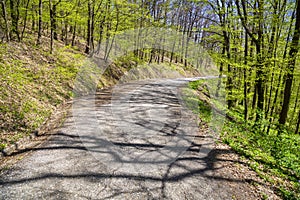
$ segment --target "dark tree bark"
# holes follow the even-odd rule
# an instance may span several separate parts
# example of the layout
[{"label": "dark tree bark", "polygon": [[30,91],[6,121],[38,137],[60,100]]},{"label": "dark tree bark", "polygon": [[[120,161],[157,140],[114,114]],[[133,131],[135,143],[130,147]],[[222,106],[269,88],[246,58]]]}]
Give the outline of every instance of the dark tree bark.
[{"label": "dark tree bark", "polygon": [[71,46],[74,46],[75,45],[76,31],[77,27],[77,23],[75,20],[75,23],[73,27],[72,34]]},{"label": "dark tree bark", "polygon": [[30,0],[27,0],[26,7],[25,6],[25,11],[24,22],[22,31],[21,36],[21,41],[23,38],[26,27],[27,21],[28,9]]},{"label": "dark tree bark", "polygon": [[41,44],[42,28],[42,7],[43,3],[42,0],[39,0],[39,4],[38,15],[38,34],[37,41],[37,45],[40,45]]},{"label": "dark tree bark", "polygon": [[[263,62],[263,58],[262,54],[263,54],[262,50],[264,49],[262,48],[263,40],[263,0],[258,0],[258,15],[257,17],[259,22],[258,26],[258,30],[256,43],[257,63],[258,61],[257,68],[257,76],[256,80],[257,92],[257,105],[258,111],[263,111],[264,109],[264,70],[263,72],[264,67]],[[256,119],[259,120],[261,116],[259,112]]]},{"label": "dark tree bark", "polygon": [[35,13],[36,15],[35,9],[33,4],[32,7],[32,20],[31,29],[31,33],[34,33],[35,31],[35,24],[36,26],[35,22],[36,24],[35,19]]},{"label": "dark tree bark", "polygon": [[52,29],[53,34],[53,38],[54,40],[58,40],[57,27],[57,18],[56,20],[57,14],[57,7],[58,3],[54,4],[53,3],[52,12],[52,27],[53,31]]},{"label": "dark tree bark", "polygon": [[64,35],[65,33],[64,37],[65,45],[68,45],[68,22],[67,18],[64,22],[64,28],[65,32]]},{"label": "dark tree bark", "polygon": [[50,54],[52,54],[53,50],[53,46],[54,34],[53,36],[54,30],[54,25],[53,27],[54,21],[53,22],[54,18],[53,9],[52,3],[52,0],[49,0],[49,5],[50,11],[49,9],[50,13]]},{"label": "dark tree bark", "polygon": [[298,119],[295,131],[295,134],[299,134],[300,120],[300,110],[298,114]]},{"label": "dark tree bark", "polygon": [[[216,95],[216,97],[219,97],[219,93],[221,88],[222,80],[223,79],[221,79],[223,75],[223,71],[224,63],[222,62],[220,63],[219,74],[219,78],[217,86]],[[225,55],[226,49],[225,50],[225,45],[223,45],[222,50],[222,55]]]},{"label": "dark tree bark", "polygon": [[9,28],[7,16],[7,12],[5,2],[5,0],[1,0],[1,4],[3,19],[4,17],[5,27],[5,34],[7,42],[11,41],[10,40]]},{"label": "dark tree bark", "polygon": [[294,74],[294,70],[296,62],[296,56],[298,52],[300,35],[300,2],[299,0],[297,1],[296,14],[296,19],[294,32],[289,53],[288,70],[287,74],[286,75],[285,86],[284,93],[284,97],[282,105],[282,109],[280,115],[279,122],[282,126],[286,123],[290,100],[293,80]]},{"label": "dark tree bark", "polygon": [[91,41],[91,21],[92,15],[91,0],[89,0],[88,3],[88,15],[87,26],[87,30],[86,45],[85,52],[87,55],[90,51]]},{"label": "dark tree bark", "polygon": [[292,118],[293,120],[296,112],[296,109],[298,104],[299,98],[300,89],[300,85],[299,85],[297,90],[296,99],[294,104],[293,113],[291,116],[292,116]]},{"label": "dark tree bark", "polygon": [[91,15],[91,23],[90,21],[91,25],[89,26],[91,26],[90,35],[90,45],[93,52],[94,50],[94,37],[95,21],[95,1],[92,2]]},{"label": "dark tree bark", "polygon": [[[248,118],[248,102],[247,93],[248,95],[247,88],[247,71],[246,66],[243,70],[244,84],[244,120],[246,121]],[[247,64],[248,50],[248,36],[246,32],[245,33],[245,42],[244,57],[245,57],[244,64],[247,65],[248,63]]]},{"label": "dark tree bark", "polygon": [[[20,41],[20,36],[18,27],[19,17],[19,8],[20,0],[10,0],[11,19],[12,21],[12,33],[13,33],[17,36],[17,40]],[[12,40],[12,34],[10,34]]]}]

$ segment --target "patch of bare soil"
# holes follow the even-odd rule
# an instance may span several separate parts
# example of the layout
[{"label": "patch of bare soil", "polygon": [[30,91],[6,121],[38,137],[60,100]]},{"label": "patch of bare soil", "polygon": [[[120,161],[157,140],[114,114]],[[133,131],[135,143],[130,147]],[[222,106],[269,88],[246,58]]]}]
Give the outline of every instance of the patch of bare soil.
[{"label": "patch of bare soil", "polygon": [[269,183],[260,178],[254,171],[247,166],[247,160],[241,157],[237,154],[227,145],[220,142],[216,144],[215,149],[209,155],[209,159],[211,159],[212,165],[212,177],[216,178],[220,177],[220,183],[225,186],[227,186],[223,188],[230,190],[234,195],[231,199],[267,199],[274,200],[281,199],[274,191],[274,187]]}]

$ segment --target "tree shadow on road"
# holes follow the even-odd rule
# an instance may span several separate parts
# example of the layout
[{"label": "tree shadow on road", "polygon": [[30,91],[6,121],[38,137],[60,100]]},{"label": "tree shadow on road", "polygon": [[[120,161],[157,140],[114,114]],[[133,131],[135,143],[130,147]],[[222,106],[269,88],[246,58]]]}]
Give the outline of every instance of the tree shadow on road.
[{"label": "tree shadow on road", "polygon": [[[31,156],[21,161],[0,176],[0,191],[19,190],[25,185],[30,188],[40,188],[46,197],[54,193],[59,194],[64,197],[69,197],[73,194],[88,198],[102,199],[138,197],[153,199],[164,199],[168,198],[183,199],[230,199],[236,196],[243,198],[243,190],[249,190],[249,183],[264,184],[251,178],[243,178],[231,174],[232,170],[225,170],[222,174],[218,172],[237,164],[246,165],[238,159],[234,158],[234,152],[229,149],[208,148],[210,141],[206,141],[207,136],[202,133],[193,133],[186,131],[181,138],[182,143],[175,144],[176,148],[168,147],[166,151],[162,151],[169,140],[180,133],[180,124],[187,128],[190,124],[184,124],[182,120],[184,112],[178,109],[180,102],[172,90],[157,91],[156,87],[166,87],[166,85],[157,85],[153,88],[148,84],[139,87],[148,87],[147,96],[139,93],[127,99],[137,105],[141,103],[153,103],[167,106],[168,112],[172,117],[171,121],[163,122],[159,119],[152,119],[146,120],[143,115],[149,111],[129,112],[131,119],[122,114],[113,124],[103,115],[97,116],[98,120],[113,127],[119,124],[119,128],[114,128],[106,133],[107,139],[117,133],[116,138],[110,138],[110,142],[105,143],[103,138],[96,134],[85,134],[83,128],[79,134],[71,128],[74,122],[69,118],[59,132],[52,134],[49,140],[39,146],[21,149],[11,154],[11,157],[31,152]],[[127,152],[132,153],[143,152],[138,155],[147,155],[153,152],[159,153],[163,160],[148,159],[128,159],[112,149],[112,145]],[[153,140],[146,137],[133,138],[124,136],[133,133],[124,133],[118,129],[127,129],[134,126],[136,130],[152,133],[156,133]],[[105,105],[111,101],[112,97],[111,90],[104,90],[96,93],[102,98],[96,98],[95,105],[106,109]],[[154,166],[154,171],[133,171],[139,166],[151,169]],[[123,107],[117,107],[117,111],[127,110],[131,106],[127,104]],[[114,167],[104,164],[107,158],[115,165]],[[115,167],[129,166],[123,170],[119,170]],[[201,151],[208,152],[205,156],[199,156]],[[83,193],[74,188],[86,188]],[[50,188],[50,185],[55,185],[55,188]],[[188,115],[184,118],[191,120]],[[84,101],[90,101],[86,97]],[[130,165],[134,165],[131,171]],[[69,185],[66,189],[63,185]],[[178,154],[178,149],[182,149]],[[235,191],[238,186],[239,190]]]},{"label": "tree shadow on road", "polygon": [[[171,163],[159,174],[143,173],[145,174],[127,173],[118,173],[108,170],[100,169],[103,170],[98,172],[62,173],[55,172],[55,168],[50,172],[41,169],[40,174],[32,176],[7,178],[6,176],[13,168],[2,175],[0,182],[1,190],[5,187],[19,186],[23,184],[29,185],[32,183],[37,183],[44,180],[51,181],[63,180],[71,183],[81,179],[87,184],[97,182],[102,183],[102,180],[108,180],[113,183],[118,180],[129,184],[138,183],[145,186],[137,189],[123,188],[119,190],[113,190],[105,196],[99,196],[99,199],[107,199],[121,197],[126,194],[131,195],[142,193],[147,193],[147,196],[157,195],[161,198],[168,198],[170,194],[170,186],[175,185],[185,184],[185,180],[191,179],[186,183],[201,181],[191,185],[198,184],[200,188],[206,185],[214,189],[219,188],[213,193],[203,195],[218,197],[224,197],[223,194],[217,194],[222,191],[226,197],[228,192],[234,193],[234,191],[228,191],[228,184],[232,183],[241,184],[254,183],[263,184],[251,179],[240,179],[229,175],[225,177],[219,174],[214,174],[214,172],[224,167],[222,164],[218,165],[217,163],[230,163],[235,164],[237,163],[244,164],[243,162],[233,159],[225,159],[221,156],[227,154],[227,155],[234,154],[231,150],[217,149],[211,150],[206,157],[200,158],[196,155],[199,148],[197,143],[193,142],[189,149],[175,161]],[[53,151],[53,154],[64,154],[66,150],[82,151],[89,153],[90,149],[85,148],[78,136],[68,134],[61,132],[56,132],[46,146],[24,149],[10,156],[28,152],[33,152],[32,156],[41,151]],[[152,146],[147,143],[143,144],[121,143],[114,144],[134,148],[163,148],[160,146]],[[66,192],[66,196],[68,196],[68,191],[62,191],[58,189],[55,193],[62,193]],[[94,138],[96,144],[99,138]],[[92,137],[87,139],[91,141]]]}]

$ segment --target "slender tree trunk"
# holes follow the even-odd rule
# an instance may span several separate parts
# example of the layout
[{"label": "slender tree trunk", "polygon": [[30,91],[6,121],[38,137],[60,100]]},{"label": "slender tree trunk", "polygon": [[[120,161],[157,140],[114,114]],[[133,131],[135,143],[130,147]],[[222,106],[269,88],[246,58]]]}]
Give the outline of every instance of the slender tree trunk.
[{"label": "slender tree trunk", "polygon": [[[116,11],[116,23],[115,27],[114,32],[117,32],[119,25],[119,10],[118,5],[115,5]],[[115,34],[112,38],[111,44],[106,54],[106,56],[105,60],[107,61],[113,45],[114,45],[115,36]]]},{"label": "slender tree trunk", "polygon": [[[105,51],[105,56],[104,54],[105,62],[108,57],[109,45],[110,40],[109,42],[111,34],[110,33],[112,26],[111,20],[109,19],[111,19],[109,16],[107,21],[106,28],[106,36]],[[112,1],[108,0],[106,8],[106,12],[110,12],[111,8],[111,2]]]},{"label": "slender tree trunk", "polygon": [[300,110],[298,114],[298,119],[295,131],[295,134],[299,134],[300,120]]},{"label": "slender tree trunk", "polygon": [[88,0],[88,13],[87,28],[87,32],[86,45],[85,52],[87,55],[90,51],[91,39],[91,17],[92,13],[91,4],[91,0]]},{"label": "slender tree trunk", "polygon": [[36,24],[35,19],[35,12],[36,14],[35,9],[33,4],[32,7],[32,20],[31,29],[31,33],[34,33],[35,31],[35,22]]},{"label": "slender tree trunk", "polygon": [[[268,55],[269,61],[273,56],[274,60],[276,58],[276,51],[277,41],[275,42],[276,31],[278,26],[278,22],[279,20],[277,12],[278,10],[278,1],[275,1],[274,4],[273,14],[272,23],[272,29],[270,38],[269,43]],[[276,66],[276,62],[274,61],[274,62],[273,66],[270,66],[269,62],[267,65],[268,70],[270,67],[272,71],[270,84],[269,94],[267,95],[266,96],[268,100],[266,105],[265,114],[266,118],[267,118],[269,113],[272,99],[273,92],[273,88],[274,76],[275,76],[274,71],[275,70],[274,67]]]},{"label": "slender tree trunk", "polygon": [[258,0],[258,15],[257,17],[259,21],[258,27],[258,31],[256,43],[257,63],[257,68],[256,75],[257,99],[257,106],[258,110],[256,118],[256,120],[260,120],[261,118],[262,117],[260,112],[264,111],[264,73],[263,54],[263,47],[262,49],[263,40],[263,2],[264,4],[263,0]]},{"label": "slender tree trunk", "polygon": [[[223,74],[223,70],[224,62],[221,62],[220,65],[219,73],[219,77],[217,86],[216,97],[219,97],[219,93],[221,88],[222,81],[221,77],[222,79]],[[222,51],[222,55],[225,56],[226,51],[225,46],[223,43]]]},{"label": "slender tree trunk", "polygon": [[95,20],[95,1],[92,2],[91,15],[91,20],[90,24],[91,22],[90,27],[91,25],[90,30],[90,46],[92,50],[93,53],[94,49],[94,36]]},{"label": "slender tree trunk", "polygon": [[52,8],[53,18],[52,16],[52,21],[53,31],[52,29],[53,33],[53,38],[54,40],[58,40],[57,27],[57,21],[56,17],[57,13],[57,4],[54,4]]},{"label": "slender tree trunk", "polygon": [[65,28],[65,33],[64,37],[65,45],[68,45],[68,21],[67,18],[64,22],[64,27],[65,25],[64,30]]},{"label": "slender tree trunk", "polygon": [[75,20],[74,25],[72,31],[72,38],[71,45],[73,46],[75,45],[75,41],[77,28],[77,23],[78,13],[78,9],[80,6],[80,0],[78,0],[77,3],[76,11],[75,16]]},{"label": "slender tree trunk", "polygon": [[53,48],[54,32],[54,16],[53,11],[52,0],[49,0],[50,14],[50,54],[54,53],[53,52]]},{"label": "slender tree trunk", "polygon": [[27,23],[27,17],[29,4],[30,0],[27,0],[26,6],[25,9],[25,14],[23,27],[21,35],[21,41],[23,38],[26,27]]},{"label": "slender tree trunk", "polygon": [[99,25],[99,37],[97,46],[97,50],[98,54],[100,51],[103,38],[103,30],[104,32],[103,27],[104,29],[103,25],[105,20],[105,18],[104,16],[104,20],[101,21]]},{"label": "slender tree trunk", "polygon": [[273,90],[274,74],[274,69],[273,67],[272,71],[270,85],[271,83],[268,97],[268,101],[266,107],[267,107],[265,111],[266,118],[268,116],[270,109],[272,97]]},{"label": "slender tree trunk", "polygon": [[[17,40],[20,41],[20,36],[18,27],[19,15],[19,8],[20,0],[10,0],[11,19],[12,21],[12,32],[17,36]],[[10,34],[12,40],[12,34]]]},{"label": "slender tree trunk", "polygon": [[1,3],[2,13],[5,23],[5,34],[7,42],[11,41],[10,40],[9,28],[7,16],[7,12],[5,2],[5,0],[1,0]]},{"label": "slender tree trunk", "polygon": [[296,20],[294,34],[292,40],[290,49],[289,53],[288,70],[286,77],[284,93],[284,97],[283,101],[282,108],[280,115],[279,122],[282,125],[284,125],[286,121],[289,108],[289,106],[291,94],[294,72],[294,70],[296,62],[296,56],[298,52],[300,35],[300,2],[299,0],[297,1],[296,16]]},{"label": "slender tree trunk", "polygon": [[39,0],[39,4],[38,15],[38,34],[37,41],[37,45],[40,45],[41,44],[42,28],[42,7],[43,3],[42,0]]},{"label": "slender tree trunk", "polygon": [[[248,106],[247,89],[247,71],[246,67],[243,69],[244,83],[244,120],[247,121],[248,115]],[[248,54],[248,36],[246,32],[245,33],[245,43],[244,56],[245,58],[244,62],[245,66],[247,66],[248,62],[247,64]]]},{"label": "slender tree trunk", "polygon": [[298,102],[299,98],[300,89],[300,85],[299,85],[297,90],[296,99],[294,104],[293,113],[291,119],[294,119],[294,115],[295,115]]},{"label": "slender tree trunk", "polygon": [[77,27],[77,23],[75,20],[75,23],[72,32],[73,30],[72,34],[72,38],[71,45],[74,46],[75,45],[76,31]]},{"label": "slender tree trunk", "polygon": [[[232,92],[233,87],[232,72],[231,66],[228,62],[227,67],[228,74],[227,79],[227,87],[226,87],[227,89],[229,98],[227,104],[228,102],[228,109],[231,109],[233,106],[234,101],[233,101],[232,97],[233,99]],[[231,59],[230,48],[230,40],[228,35],[226,32],[225,41],[225,46],[227,54],[227,59],[229,60]]]},{"label": "slender tree trunk", "polygon": [[60,40],[63,41],[64,41],[64,37],[66,30],[65,32],[64,24],[63,20],[60,21],[61,25],[60,23],[61,27],[61,35],[59,36],[61,36]]}]

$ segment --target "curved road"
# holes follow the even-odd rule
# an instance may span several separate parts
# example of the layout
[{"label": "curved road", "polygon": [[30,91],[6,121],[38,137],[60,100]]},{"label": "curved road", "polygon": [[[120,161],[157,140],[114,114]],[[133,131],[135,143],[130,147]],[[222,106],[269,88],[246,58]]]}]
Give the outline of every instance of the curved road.
[{"label": "curved road", "polygon": [[75,100],[72,111],[61,128],[40,146],[24,150],[32,152],[9,169],[2,173],[0,179],[0,199],[181,199],[232,199],[234,192],[217,177],[213,176],[214,162],[211,158],[210,146],[212,141],[207,130],[198,131],[196,117],[183,105],[180,90],[190,79],[181,79],[169,80],[162,80],[138,82],[118,85],[111,89],[98,91],[95,96],[89,96]]}]

